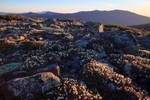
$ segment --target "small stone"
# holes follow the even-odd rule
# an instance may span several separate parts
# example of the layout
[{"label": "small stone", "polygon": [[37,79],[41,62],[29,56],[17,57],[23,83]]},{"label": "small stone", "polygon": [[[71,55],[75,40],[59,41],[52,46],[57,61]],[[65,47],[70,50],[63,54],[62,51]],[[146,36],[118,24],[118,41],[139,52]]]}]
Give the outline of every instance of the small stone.
[{"label": "small stone", "polygon": [[25,37],[24,36],[20,36],[19,39],[20,41],[21,39],[21,41],[25,39]]}]

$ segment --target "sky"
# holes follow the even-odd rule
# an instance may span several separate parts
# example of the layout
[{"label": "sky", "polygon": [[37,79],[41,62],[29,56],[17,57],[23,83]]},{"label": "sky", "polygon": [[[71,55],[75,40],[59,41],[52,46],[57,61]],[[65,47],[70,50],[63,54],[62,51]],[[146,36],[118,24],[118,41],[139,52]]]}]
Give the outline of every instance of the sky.
[{"label": "sky", "polygon": [[99,10],[125,10],[129,11],[134,12],[141,15],[148,16],[150,17],[150,0],[0,0],[0,12],[12,12],[16,13],[25,12],[36,12],[49,11],[65,13],[72,13],[80,11],[84,11]]}]

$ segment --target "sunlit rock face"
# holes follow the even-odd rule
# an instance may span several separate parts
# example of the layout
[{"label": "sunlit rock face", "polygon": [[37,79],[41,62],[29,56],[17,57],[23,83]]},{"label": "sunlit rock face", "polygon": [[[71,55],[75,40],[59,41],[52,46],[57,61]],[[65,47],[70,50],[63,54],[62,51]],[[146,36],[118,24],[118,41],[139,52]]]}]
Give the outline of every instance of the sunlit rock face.
[{"label": "sunlit rock face", "polygon": [[98,22],[83,22],[79,20],[75,19],[57,19],[31,18],[15,16],[10,16],[11,20],[4,17],[0,21],[0,43],[0,100],[150,100],[150,62],[149,35],[145,36],[144,31],[134,29],[123,26],[115,25],[104,25]]},{"label": "sunlit rock face", "polygon": [[103,24],[100,24],[99,27],[99,31],[97,32],[104,32],[104,28]]}]

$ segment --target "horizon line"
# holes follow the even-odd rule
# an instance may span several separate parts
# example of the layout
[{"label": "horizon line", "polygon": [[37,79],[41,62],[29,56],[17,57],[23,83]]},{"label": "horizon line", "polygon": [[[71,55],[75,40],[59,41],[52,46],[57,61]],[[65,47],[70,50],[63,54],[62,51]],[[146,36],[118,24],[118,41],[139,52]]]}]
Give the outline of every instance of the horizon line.
[{"label": "horizon line", "polygon": [[55,11],[57,12],[48,10],[46,11],[47,10],[43,11],[31,11],[23,12],[25,11],[19,12],[9,12],[5,11],[7,12],[3,11],[0,11],[0,13],[9,14],[15,14],[28,13],[41,13],[41,14],[45,12],[45,13],[48,12],[58,13],[63,14],[69,14],[82,12],[86,12],[90,11],[88,12],[93,11],[118,11],[116,10],[121,11],[126,11],[136,14],[143,16],[150,17],[150,16],[136,13],[136,12],[131,11],[127,10],[123,9],[125,10],[121,9],[117,9],[105,10],[94,9],[92,10],[83,10],[71,12],[59,12]]},{"label": "horizon line", "polygon": [[35,13],[48,12],[61,13],[75,13],[87,11],[113,11],[117,10],[122,11],[127,11],[132,12],[132,11],[120,9],[116,9],[108,10],[104,10],[95,9],[91,10],[82,10],[71,12],[64,12],[52,11],[48,10],[42,11],[27,11],[23,12],[25,11],[19,12],[21,11],[17,12],[13,12],[5,11],[0,11],[2,13],[29,13],[30,12]]}]

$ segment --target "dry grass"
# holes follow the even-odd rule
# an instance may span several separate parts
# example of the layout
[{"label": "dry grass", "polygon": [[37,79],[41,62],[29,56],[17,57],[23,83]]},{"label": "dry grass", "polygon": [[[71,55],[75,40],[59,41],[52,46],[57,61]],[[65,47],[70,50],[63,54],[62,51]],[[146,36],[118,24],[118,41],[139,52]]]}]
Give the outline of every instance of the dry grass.
[{"label": "dry grass", "polygon": [[139,33],[143,33],[147,36],[148,35],[150,35],[150,31],[147,31],[143,29],[139,29],[126,26],[115,24],[105,24],[104,27],[107,28],[117,28],[121,31],[131,30],[132,31],[137,33],[141,32]]}]

